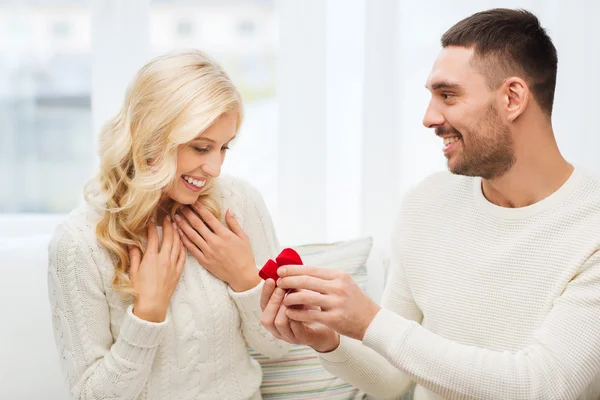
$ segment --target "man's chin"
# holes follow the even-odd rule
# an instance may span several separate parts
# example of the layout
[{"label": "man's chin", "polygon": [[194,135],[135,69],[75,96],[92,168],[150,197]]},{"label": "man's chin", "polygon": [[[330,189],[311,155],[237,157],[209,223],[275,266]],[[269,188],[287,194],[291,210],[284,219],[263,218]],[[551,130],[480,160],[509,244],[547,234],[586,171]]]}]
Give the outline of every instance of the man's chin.
[{"label": "man's chin", "polygon": [[464,163],[457,162],[453,162],[450,158],[447,163],[448,170],[453,174],[455,175],[464,176],[468,176],[470,177],[481,176],[476,173],[472,169],[467,167]]},{"label": "man's chin", "polygon": [[464,165],[463,165],[452,157],[453,156],[446,156],[447,160],[447,167],[449,171],[453,174],[458,175],[464,175]]}]

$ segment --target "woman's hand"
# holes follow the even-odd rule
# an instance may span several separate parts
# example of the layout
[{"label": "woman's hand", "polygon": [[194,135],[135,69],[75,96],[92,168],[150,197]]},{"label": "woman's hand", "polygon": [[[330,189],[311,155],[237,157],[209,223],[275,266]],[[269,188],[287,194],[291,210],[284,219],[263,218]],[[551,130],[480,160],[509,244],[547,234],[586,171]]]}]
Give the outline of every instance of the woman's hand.
[{"label": "woman's hand", "polygon": [[[278,287],[272,279],[267,279],[262,289],[260,305],[262,312],[260,320],[261,324],[275,337],[292,344],[304,344],[312,347],[317,351],[322,353],[332,351],[338,347],[340,342],[340,337],[335,331],[322,324],[316,323],[308,323],[290,320],[287,314],[288,308],[284,303],[286,294],[285,290]],[[318,307],[303,306],[294,306],[298,309],[304,310],[319,311]]]},{"label": "woman's hand", "polygon": [[180,278],[186,259],[186,252],[177,233],[177,227],[167,215],[163,224],[163,237],[159,249],[159,239],[155,223],[151,222],[148,227],[148,239],[146,251],[142,258],[140,249],[136,247],[129,247],[130,261],[130,267],[129,274],[135,294],[133,313],[139,318],[152,322],[161,322],[165,320],[169,304]]},{"label": "woman's hand", "polygon": [[228,227],[223,225],[208,209],[198,204],[192,206],[193,210],[187,206],[182,208],[181,213],[185,219],[177,214],[175,218],[180,229],[180,234],[184,245],[191,252],[201,265],[216,277],[229,284],[234,291],[239,292],[248,290],[256,286],[260,280],[248,236],[244,232],[230,210],[226,211],[226,220]]}]

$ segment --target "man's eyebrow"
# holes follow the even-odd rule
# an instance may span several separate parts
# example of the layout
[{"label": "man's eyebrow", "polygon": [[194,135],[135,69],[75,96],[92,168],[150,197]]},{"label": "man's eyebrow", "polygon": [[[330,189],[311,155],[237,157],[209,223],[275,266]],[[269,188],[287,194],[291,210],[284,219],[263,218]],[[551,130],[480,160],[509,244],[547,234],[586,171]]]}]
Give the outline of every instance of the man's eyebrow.
[{"label": "man's eyebrow", "polygon": [[[451,89],[456,90],[462,88],[458,84],[448,81],[438,81],[440,82],[436,82],[431,85],[431,90],[434,91],[442,89]],[[425,87],[429,89],[426,84],[426,86]]]}]

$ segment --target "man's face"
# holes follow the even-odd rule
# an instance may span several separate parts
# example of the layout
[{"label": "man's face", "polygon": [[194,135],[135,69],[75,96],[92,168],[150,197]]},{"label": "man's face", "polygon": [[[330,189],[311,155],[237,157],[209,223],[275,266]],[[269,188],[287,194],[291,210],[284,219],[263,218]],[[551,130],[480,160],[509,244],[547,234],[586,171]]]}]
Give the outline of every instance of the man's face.
[{"label": "man's face", "polygon": [[510,131],[500,116],[496,107],[495,92],[490,90],[485,77],[471,66],[473,50],[467,48],[450,46],[443,48],[435,62],[426,84],[427,89],[433,94],[422,123],[427,127],[435,129],[435,133],[444,140],[443,152],[446,156],[449,170],[454,174],[472,176],[479,176],[485,179],[491,179],[501,176],[511,168],[515,160],[513,141]]}]

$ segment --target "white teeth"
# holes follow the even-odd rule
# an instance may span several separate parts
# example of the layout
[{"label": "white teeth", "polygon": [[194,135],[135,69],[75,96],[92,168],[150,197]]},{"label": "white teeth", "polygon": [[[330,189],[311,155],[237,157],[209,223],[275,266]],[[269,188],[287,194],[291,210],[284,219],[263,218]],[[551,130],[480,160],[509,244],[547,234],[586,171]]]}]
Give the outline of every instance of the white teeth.
[{"label": "white teeth", "polygon": [[457,137],[445,137],[447,138],[443,138],[443,144],[446,146],[453,143],[460,139]]},{"label": "white teeth", "polygon": [[192,178],[188,176],[183,176],[183,177],[187,182],[196,187],[201,188],[203,187],[206,181],[200,181]]}]

